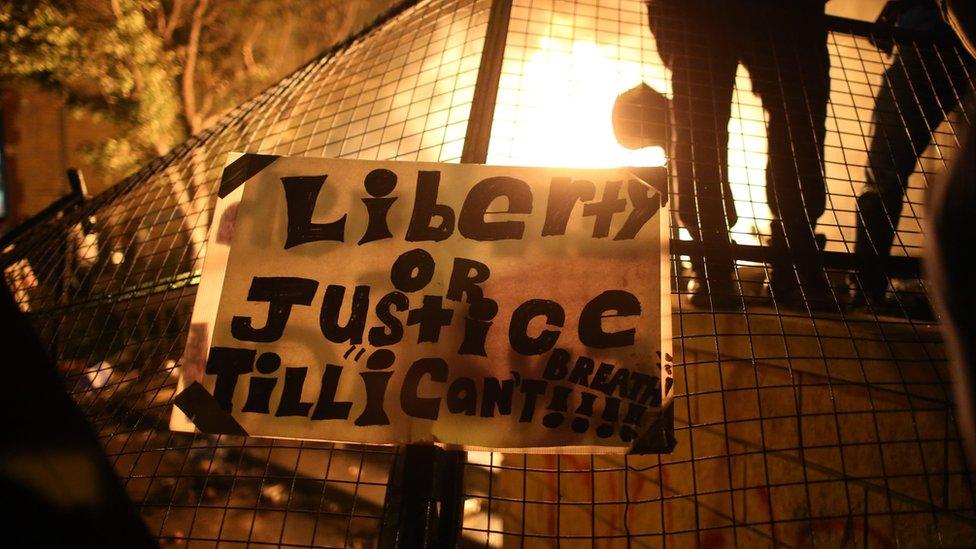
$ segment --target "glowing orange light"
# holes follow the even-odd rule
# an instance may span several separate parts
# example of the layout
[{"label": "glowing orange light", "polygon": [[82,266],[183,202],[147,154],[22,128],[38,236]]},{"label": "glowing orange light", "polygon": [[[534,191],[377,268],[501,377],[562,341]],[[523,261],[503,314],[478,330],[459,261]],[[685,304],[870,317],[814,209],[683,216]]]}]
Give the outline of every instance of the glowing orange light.
[{"label": "glowing orange light", "polygon": [[493,163],[508,163],[530,165],[583,167],[660,166],[666,163],[665,153],[659,146],[630,151],[617,144],[610,119],[615,96],[640,82],[640,63],[615,59],[602,47],[591,41],[542,38],[540,48],[533,51],[523,65],[520,76],[503,75],[502,87],[519,89],[515,103],[499,102],[495,115],[495,124],[507,120],[517,134],[518,145],[506,151],[494,146],[489,161]]},{"label": "glowing orange light", "polygon": [[[619,145],[613,133],[611,111],[617,95],[643,81],[663,93],[670,95],[666,72],[659,60],[643,60],[634,54],[629,58],[621,53],[624,49],[587,40],[551,36],[537,39],[532,48],[526,47],[521,60],[509,56],[502,74],[495,114],[489,163],[574,167],[661,166],[668,161],[661,146],[630,150]],[[750,87],[748,75],[740,68],[729,127],[729,177],[739,219],[732,232],[737,242],[749,244],[758,243],[758,234],[768,233],[769,213],[765,198],[766,135],[763,109]],[[627,51],[640,52],[639,48],[630,47]],[[682,239],[690,237],[682,230]]]}]

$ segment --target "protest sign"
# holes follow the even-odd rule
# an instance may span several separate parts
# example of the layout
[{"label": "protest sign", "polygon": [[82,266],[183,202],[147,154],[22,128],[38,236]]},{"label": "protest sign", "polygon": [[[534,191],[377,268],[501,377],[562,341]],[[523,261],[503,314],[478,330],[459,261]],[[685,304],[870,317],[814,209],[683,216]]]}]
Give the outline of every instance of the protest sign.
[{"label": "protest sign", "polygon": [[223,174],[185,353],[171,425],[175,430],[380,444],[437,443],[452,447],[506,450],[668,451],[671,445],[670,260],[665,170],[597,170],[296,158],[247,154],[233,160]]}]

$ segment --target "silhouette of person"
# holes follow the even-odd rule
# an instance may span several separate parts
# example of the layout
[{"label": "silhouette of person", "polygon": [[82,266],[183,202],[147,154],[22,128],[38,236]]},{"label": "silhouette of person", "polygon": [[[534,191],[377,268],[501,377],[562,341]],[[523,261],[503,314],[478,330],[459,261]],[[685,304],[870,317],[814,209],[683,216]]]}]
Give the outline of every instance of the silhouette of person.
[{"label": "silhouette of person", "polygon": [[672,89],[670,166],[676,176],[678,219],[703,246],[705,258],[691,262],[696,286],[690,299],[695,305],[725,308],[738,306],[729,229],[737,219],[727,173],[728,124],[736,69],[741,62],[750,73],[753,88],[768,114],[768,164],[766,172],[767,201],[772,212],[771,243],[774,258],[769,283],[777,299],[790,300],[805,296],[809,304],[816,300],[828,306],[834,302],[823,268],[819,264],[819,241],[813,227],[825,208],[825,188],[822,164],[827,99],[829,94],[829,59],[826,44],[827,32],[823,1],[776,2],[771,0],[743,0],[736,2],[717,2],[706,0],[648,0],[649,23],[662,59],[672,74]]},{"label": "silhouette of person", "polygon": [[612,121],[615,137],[619,144],[628,149],[639,149],[652,146],[667,147],[669,143],[668,126],[667,122],[670,105],[666,97],[643,82],[621,94],[614,101],[612,113]]},{"label": "silhouette of person", "polygon": [[[859,285],[854,281],[854,304],[882,305],[888,285],[888,279],[878,258],[889,256],[902,210],[905,190],[920,154],[928,147],[934,130],[973,88],[974,62],[961,47],[954,31],[943,19],[937,5],[931,0],[900,0],[887,4],[880,20],[898,28],[920,31],[933,40],[934,48],[906,42],[899,44],[889,68],[885,71],[873,114],[874,132],[869,146],[866,182],[857,199],[858,212],[855,245],[855,253],[859,261]],[[890,54],[894,48],[890,42],[875,41],[877,45]]]}]

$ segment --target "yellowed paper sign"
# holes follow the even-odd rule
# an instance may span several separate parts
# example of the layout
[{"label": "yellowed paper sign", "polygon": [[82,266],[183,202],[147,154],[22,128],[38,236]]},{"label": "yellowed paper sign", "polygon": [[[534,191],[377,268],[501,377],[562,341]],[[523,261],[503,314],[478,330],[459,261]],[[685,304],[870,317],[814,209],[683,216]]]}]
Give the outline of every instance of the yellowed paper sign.
[{"label": "yellowed paper sign", "polygon": [[171,422],[175,430],[379,444],[434,443],[455,447],[507,450],[668,451],[670,447],[671,349],[668,226],[663,169],[637,174],[628,169],[594,170],[322,159],[237,155],[225,170],[210,235]]}]

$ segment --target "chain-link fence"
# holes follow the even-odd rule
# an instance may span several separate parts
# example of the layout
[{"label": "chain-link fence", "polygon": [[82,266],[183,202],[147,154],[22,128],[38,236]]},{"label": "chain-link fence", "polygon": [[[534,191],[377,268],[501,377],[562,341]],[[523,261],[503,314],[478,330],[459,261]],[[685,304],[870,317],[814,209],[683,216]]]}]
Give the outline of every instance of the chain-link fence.
[{"label": "chain-link fence", "polygon": [[[778,113],[816,117],[814,83],[784,81],[777,43],[732,61],[727,123],[720,112],[705,135],[728,134],[726,162],[721,154],[695,161],[696,171],[711,165],[729,184],[726,196],[699,186],[675,192],[673,301],[676,380],[674,453],[660,456],[468,454],[464,466],[462,543],[483,546],[637,546],[719,544],[959,546],[976,539],[976,504],[954,423],[942,342],[919,273],[925,188],[953,157],[958,125],[972,119],[956,105],[972,90],[973,64],[949,40],[921,33],[877,31],[867,25],[828,17],[825,134],[791,135],[793,184],[824,186],[812,255],[829,292],[808,292],[795,229],[776,229],[786,206],[770,204],[767,188],[787,189],[782,169],[766,166],[784,143],[773,135]],[[673,99],[673,131],[682,131],[678,62],[709,68],[714,61],[686,20],[662,11],[657,23],[693,36],[673,38],[667,70],[648,22],[648,7],[637,0],[598,1],[515,0],[499,11],[490,0],[411,1],[226,116],[220,123],[93,199],[68,198],[4,240],[2,263],[6,282],[57,360],[70,393],[86,411],[134,502],[163,544],[232,542],[294,546],[356,546],[376,544],[395,448],[170,433],[167,426],[221,169],[230,151],[346,158],[458,162],[471,124],[491,124],[486,161],[497,164],[647,165],[661,161],[661,150],[625,151],[614,141],[610,109],[617,94],[643,81]],[[712,197],[733,205],[732,240],[719,247],[707,235],[706,218],[690,223],[680,204],[697,203],[701,217]],[[471,109],[484,62],[500,62],[494,110]],[[875,210],[860,194],[886,176],[902,178]],[[722,103],[723,84],[696,85],[712,106]],[[798,148],[810,144],[819,152],[814,168],[803,164]],[[508,13],[503,32],[488,33],[492,13]],[[729,277],[731,293],[718,300],[716,273]],[[797,283],[780,292],[775,273],[790,273]],[[495,61],[481,55],[491,44],[504,53]],[[692,137],[702,118],[684,122]],[[871,252],[864,253],[859,231],[869,237]],[[777,231],[786,233],[787,246],[777,245]]]}]

